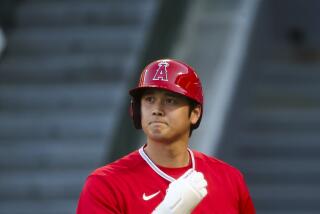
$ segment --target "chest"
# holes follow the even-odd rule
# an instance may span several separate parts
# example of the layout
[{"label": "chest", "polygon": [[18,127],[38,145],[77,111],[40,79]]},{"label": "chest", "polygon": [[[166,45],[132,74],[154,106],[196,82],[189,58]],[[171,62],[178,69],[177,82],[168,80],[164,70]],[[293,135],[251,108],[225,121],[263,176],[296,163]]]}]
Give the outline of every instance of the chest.
[{"label": "chest", "polygon": [[[160,202],[164,199],[169,182],[157,175],[150,173],[146,173],[142,175],[131,176],[123,182],[121,198],[121,206],[123,210],[123,213],[133,214],[140,213],[151,213]],[[238,202],[234,187],[227,181],[223,179],[219,179],[215,176],[210,174],[204,174],[208,183],[208,194],[195,209],[192,213],[195,214],[211,213],[216,214],[237,214],[239,209],[238,206]]]},{"label": "chest", "polygon": [[142,179],[140,176],[136,177],[131,177],[129,180],[125,181],[123,191],[121,197],[121,202],[123,210],[123,213],[131,214],[142,213],[140,214],[147,213],[151,213],[155,208],[164,198],[166,193],[166,189],[168,188],[169,182],[158,176],[153,176],[149,174],[144,174]]},{"label": "chest", "polygon": [[192,213],[195,214],[209,213],[212,214],[239,214],[239,201],[236,192],[234,188],[229,182],[222,180],[217,179],[214,177],[206,175],[206,179],[208,183],[207,189],[208,193],[207,195],[194,210]]}]

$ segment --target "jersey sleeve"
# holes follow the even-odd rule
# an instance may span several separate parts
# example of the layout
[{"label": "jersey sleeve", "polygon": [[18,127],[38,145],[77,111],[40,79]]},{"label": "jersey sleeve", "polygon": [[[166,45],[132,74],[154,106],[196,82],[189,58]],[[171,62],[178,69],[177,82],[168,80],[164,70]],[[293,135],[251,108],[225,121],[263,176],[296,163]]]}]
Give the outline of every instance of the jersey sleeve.
[{"label": "jersey sleeve", "polygon": [[80,196],[77,209],[76,214],[118,214],[122,213],[117,199],[116,194],[112,186],[107,181],[103,180],[100,176],[94,175],[90,175],[87,179],[84,186]]},{"label": "jersey sleeve", "polygon": [[256,213],[248,188],[244,179],[243,175],[241,173],[240,180],[240,206],[239,204],[240,209],[240,213],[243,214],[254,214]]}]

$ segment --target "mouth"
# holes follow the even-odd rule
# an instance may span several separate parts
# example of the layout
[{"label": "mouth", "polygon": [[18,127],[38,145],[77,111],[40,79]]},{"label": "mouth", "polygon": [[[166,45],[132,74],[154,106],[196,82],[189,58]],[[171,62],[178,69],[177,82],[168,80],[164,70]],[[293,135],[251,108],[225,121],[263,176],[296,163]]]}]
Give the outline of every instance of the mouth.
[{"label": "mouth", "polygon": [[167,123],[163,121],[153,121],[149,122],[149,125],[156,124],[163,124],[167,125]]}]

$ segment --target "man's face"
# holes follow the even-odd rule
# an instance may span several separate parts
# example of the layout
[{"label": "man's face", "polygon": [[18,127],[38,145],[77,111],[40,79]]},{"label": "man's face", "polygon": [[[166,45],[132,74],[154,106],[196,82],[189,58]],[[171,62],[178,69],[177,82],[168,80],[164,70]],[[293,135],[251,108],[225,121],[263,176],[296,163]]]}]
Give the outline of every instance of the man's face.
[{"label": "man's face", "polygon": [[141,99],[141,120],[142,128],[149,139],[154,141],[168,143],[181,139],[186,139],[189,137],[189,133],[190,125],[196,123],[200,116],[201,111],[200,107],[196,107],[190,114],[190,109],[188,100],[184,97],[174,93],[165,90],[155,89],[147,89],[144,93]]}]

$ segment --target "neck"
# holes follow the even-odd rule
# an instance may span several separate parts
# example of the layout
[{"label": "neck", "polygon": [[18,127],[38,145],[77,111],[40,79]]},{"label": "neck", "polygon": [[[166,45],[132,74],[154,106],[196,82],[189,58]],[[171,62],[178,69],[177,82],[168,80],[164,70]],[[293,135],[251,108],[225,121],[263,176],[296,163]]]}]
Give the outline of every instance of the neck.
[{"label": "neck", "polygon": [[161,142],[154,142],[148,138],[147,145],[144,149],[145,152],[152,161],[156,164],[165,167],[175,168],[188,166],[187,165],[189,164],[190,158],[187,148],[188,148],[188,142],[165,143]]}]

